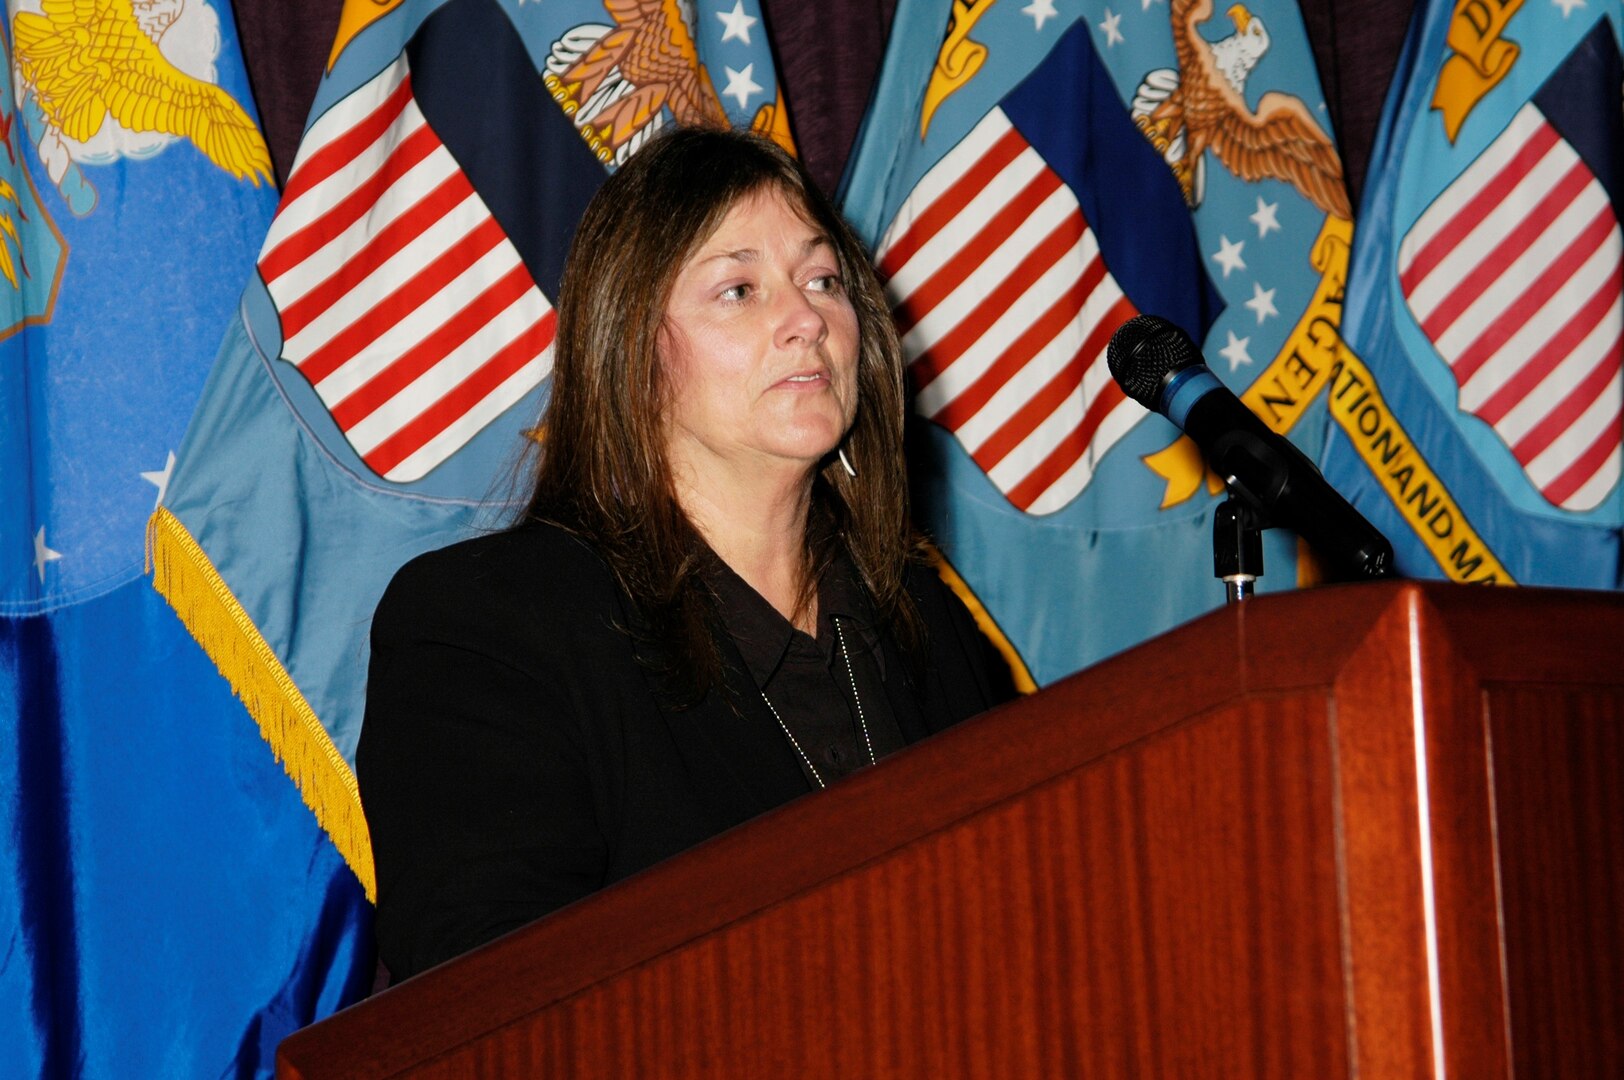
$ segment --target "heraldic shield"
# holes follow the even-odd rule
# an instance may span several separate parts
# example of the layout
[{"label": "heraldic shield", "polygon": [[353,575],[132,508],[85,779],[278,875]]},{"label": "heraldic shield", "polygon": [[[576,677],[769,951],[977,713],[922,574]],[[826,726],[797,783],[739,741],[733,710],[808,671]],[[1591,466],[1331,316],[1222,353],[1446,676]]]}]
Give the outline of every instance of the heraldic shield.
[{"label": "heraldic shield", "polygon": [[1607,20],[1601,20],[1511,118],[1502,132],[1444,189],[1404,236],[1398,252],[1398,283],[1410,314],[1450,371],[1458,390],[1458,409],[1488,424],[1509,449],[1532,486],[1555,508],[1577,512],[1593,511],[1617,484],[1624,455],[1620,421],[1624,356],[1624,298],[1620,270],[1624,249],[1620,220],[1624,118],[1619,109],[1620,53]]}]

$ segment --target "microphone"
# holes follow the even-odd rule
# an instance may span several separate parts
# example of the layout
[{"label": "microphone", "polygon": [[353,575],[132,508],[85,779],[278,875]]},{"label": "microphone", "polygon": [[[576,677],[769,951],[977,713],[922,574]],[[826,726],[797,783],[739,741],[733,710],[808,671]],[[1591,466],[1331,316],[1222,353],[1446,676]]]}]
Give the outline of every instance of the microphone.
[{"label": "microphone", "polygon": [[1207,461],[1235,493],[1265,518],[1264,524],[1287,526],[1336,564],[1346,568],[1354,577],[1377,578],[1390,575],[1394,552],[1388,540],[1325,480],[1313,463],[1290,441],[1270,429],[1208,369],[1192,340],[1177,325],[1152,315],[1137,315],[1118,328],[1108,344],[1107,357],[1110,373],[1128,396],[1150,410],[1161,413],[1191,437]]}]

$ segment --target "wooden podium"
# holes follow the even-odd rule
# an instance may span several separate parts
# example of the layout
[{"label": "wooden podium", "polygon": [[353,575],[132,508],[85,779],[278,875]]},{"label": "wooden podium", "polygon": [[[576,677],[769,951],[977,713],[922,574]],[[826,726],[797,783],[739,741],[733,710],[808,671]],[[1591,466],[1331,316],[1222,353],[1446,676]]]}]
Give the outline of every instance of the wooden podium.
[{"label": "wooden podium", "polygon": [[1346,1077],[1622,1076],[1624,1063],[1624,595],[1389,583],[1264,596],[1217,612],[884,762],[286,1039],[278,1055],[279,1077]]}]

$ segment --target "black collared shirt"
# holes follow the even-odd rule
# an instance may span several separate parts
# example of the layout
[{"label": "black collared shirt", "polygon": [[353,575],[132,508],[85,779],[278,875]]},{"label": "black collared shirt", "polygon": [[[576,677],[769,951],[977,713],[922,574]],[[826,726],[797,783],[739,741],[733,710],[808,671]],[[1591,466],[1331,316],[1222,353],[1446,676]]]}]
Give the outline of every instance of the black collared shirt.
[{"label": "black collared shirt", "polygon": [[817,635],[815,639],[793,625],[720,559],[712,560],[709,577],[723,621],[757,687],[786,732],[809,783],[815,787],[828,784],[904,746],[904,741],[884,689],[884,661],[871,610],[848,559],[840,555],[819,584]]}]

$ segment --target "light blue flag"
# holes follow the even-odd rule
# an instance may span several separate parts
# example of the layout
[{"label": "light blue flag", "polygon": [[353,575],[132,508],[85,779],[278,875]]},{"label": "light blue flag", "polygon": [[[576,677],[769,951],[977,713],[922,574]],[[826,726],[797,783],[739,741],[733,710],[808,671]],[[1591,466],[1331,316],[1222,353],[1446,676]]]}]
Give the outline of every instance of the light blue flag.
[{"label": "light blue flag", "polygon": [[372,978],[370,921],[362,890],[248,726],[206,657],[143,579],[145,521],[166,496],[180,439],[275,203],[270,160],[257,130],[229,5],[195,1],[136,16],[127,5],[23,2],[10,4],[0,35],[6,78],[0,81],[0,776],[0,1077],[269,1075],[278,1039],[362,993]]},{"label": "light blue flag", "polygon": [[[1139,312],[1168,317],[1205,345],[1211,367],[1267,422],[1315,454],[1323,440],[1324,405],[1316,401],[1330,376],[1351,226],[1337,158],[1300,16],[1290,0],[1233,6],[1215,18],[1211,3],[1005,3],[902,0],[876,94],[843,185],[843,208],[871,244],[897,313],[923,422],[914,462],[923,520],[1040,685],[1194,617],[1223,600],[1223,586],[1213,578],[1211,531],[1219,486],[1171,425],[1123,397],[1105,367],[1105,345],[1120,323]],[[1263,589],[1295,585],[1298,559],[1289,536],[1269,532]]]},{"label": "light blue flag", "polygon": [[1345,330],[1352,353],[1337,375],[1330,402],[1339,433],[1328,448],[1327,473],[1394,542],[1400,569],[1409,576],[1615,589],[1624,583],[1621,412],[1624,408],[1621,209],[1624,205],[1624,118],[1619,107],[1621,6],[1617,3],[1561,0],[1554,3],[1507,3],[1457,15],[1449,3],[1428,3],[1413,24],[1384,116],[1356,243]]},{"label": "light blue flag", "polygon": [[540,416],[548,385],[559,274],[580,213],[605,176],[661,129],[680,122],[746,125],[788,140],[762,14],[754,0],[655,7],[568,0],[543,4],[489,0],[415,0],[383,5],[357,0],[349,5],[277,216],[179,456],[170,499],[152,521],[156,583],[231,681],[355,873],[372,890],[372,859],[351,765],[362,718],[370,616],[393,572],[411,556],[505,521],[513,471]]}]

